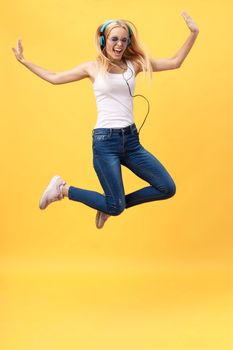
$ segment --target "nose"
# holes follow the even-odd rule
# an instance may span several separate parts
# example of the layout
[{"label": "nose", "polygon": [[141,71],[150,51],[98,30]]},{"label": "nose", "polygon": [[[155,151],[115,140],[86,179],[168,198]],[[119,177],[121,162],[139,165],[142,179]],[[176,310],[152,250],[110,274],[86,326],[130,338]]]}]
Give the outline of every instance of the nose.
[{"label": "nose", "polygon": [[123,44],[121,40],[118,40],[117,45],[118,46],[123,46]]}]

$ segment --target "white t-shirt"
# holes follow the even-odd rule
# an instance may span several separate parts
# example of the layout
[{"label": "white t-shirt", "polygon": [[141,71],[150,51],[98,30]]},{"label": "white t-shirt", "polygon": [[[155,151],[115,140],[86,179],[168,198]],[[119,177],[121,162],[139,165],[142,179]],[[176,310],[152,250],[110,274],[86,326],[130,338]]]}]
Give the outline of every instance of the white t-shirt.
[{"label": "white t-shirt", "polygon": [[128,68],[126,72],[118,74],[106,72],[106,77],[104,77],[98,72],[95,80],[93,84],[94,93],[96,98],[97,112],[98,112],[97,121],[94,129],[99,128],[121,128],[126,127],[134,123],[133,116],[133,99],[130,94],[128,86],[125,80],[127,80],[131,90],[131,94],[134,95],[135,83],[135,73],[134,68],[131,62],[128,60],[126,61]]}]

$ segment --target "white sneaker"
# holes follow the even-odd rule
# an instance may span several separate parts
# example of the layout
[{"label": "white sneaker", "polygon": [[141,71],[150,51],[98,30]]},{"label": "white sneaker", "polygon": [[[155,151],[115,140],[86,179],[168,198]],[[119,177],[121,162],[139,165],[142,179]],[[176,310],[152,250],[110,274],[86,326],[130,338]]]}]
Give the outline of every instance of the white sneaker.
[{"label": "white sneaker", "polygon": [[106,221],[111,215],[109,215],[103,212],[99,211],[97,211],[96,218],[96,226],[98,229],[103,228],[104,225]]},{"label": "white sneaker", "polygon": [[60,200],[64,197],[62,193],[62,186],[67,183],[59,176],[57,175],[55,176],[53,176],[53,177],[45,190],[42,195],[39,204],[39,208],[41,209],[45,209],[50,203],[55,201]]}]

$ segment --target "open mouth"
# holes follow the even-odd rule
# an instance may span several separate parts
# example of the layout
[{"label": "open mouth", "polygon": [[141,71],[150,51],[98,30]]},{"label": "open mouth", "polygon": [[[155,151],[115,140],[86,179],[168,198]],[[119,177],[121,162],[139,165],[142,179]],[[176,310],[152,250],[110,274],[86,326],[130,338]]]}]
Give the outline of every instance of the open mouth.
[{"label": "open mouth", "polygon": [[116,55],[120,55],[123,51],[122,49],[113,49],[113,50]]}]

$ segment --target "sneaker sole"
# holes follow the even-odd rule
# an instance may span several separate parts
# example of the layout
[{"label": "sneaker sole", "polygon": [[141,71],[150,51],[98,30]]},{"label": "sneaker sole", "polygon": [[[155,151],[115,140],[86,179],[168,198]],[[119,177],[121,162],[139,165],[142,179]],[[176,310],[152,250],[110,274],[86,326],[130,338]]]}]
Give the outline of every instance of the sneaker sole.
[{"label": "sneaker sole", "polygon": [[100,218],[100,211],[97,211],[96,218],[95,223],[96,221],[96,226],[98,229],[102,228],[102,225],[101,227],[99,222]]},{"label": "sneaker sole", "polygon": [[101,216],[101,212],[99,211],[97,211],[96,218],[95,223],[96,221],[96,227],[99,229],[103,228],[103,227],[108,219],[110,218],[108,217],[107,219],[103,220],[102,219],[102,224],[100,220]]}]

